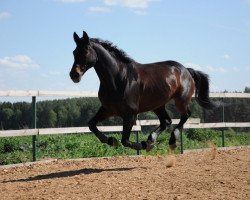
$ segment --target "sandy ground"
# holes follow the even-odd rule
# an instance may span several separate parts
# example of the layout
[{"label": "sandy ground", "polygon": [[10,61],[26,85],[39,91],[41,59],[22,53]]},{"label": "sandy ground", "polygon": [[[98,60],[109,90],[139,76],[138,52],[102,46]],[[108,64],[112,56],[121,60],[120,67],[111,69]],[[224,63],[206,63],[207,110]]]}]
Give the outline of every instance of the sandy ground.
[{"label": "sandy ground", "polygon": [[218,150],[212,149],[208,152],[188,153],[182,155],[158,156],[119,157],[81,160],[56,160],[45,163],[39,163],[27,166],[4,168],[0,168],[0,199],[4,200],[9,199],[71,199],[120,199],[140,199],[144,200],[149,199],[170,199],[174,200],[185,199],[193,199],[206,200],[204,199],[246,200],[250,199],[250,148],[243,148],[234,150]]}]

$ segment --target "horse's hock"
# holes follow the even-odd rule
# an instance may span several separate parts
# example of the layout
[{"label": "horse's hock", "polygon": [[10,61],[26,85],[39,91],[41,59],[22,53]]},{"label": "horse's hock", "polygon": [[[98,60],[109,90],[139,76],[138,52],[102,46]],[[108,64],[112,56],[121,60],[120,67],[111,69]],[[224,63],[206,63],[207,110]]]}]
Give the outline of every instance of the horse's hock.
[{"label": "horse's hock", "polygon": [[[115,157],[109,158],[86,159],[78,160],[54,160],[47,162],[11,167],[0,167],[0,193],[1,199],[97,199],[233,199],[242,200],[250,199],[249,187],[250,181],[250,146],[238,149],[230,150],[217,150],[213,148],[205,152],[187,153],[182,155],[154,156]],[[215,156],[214,151],[217,151]]]}]

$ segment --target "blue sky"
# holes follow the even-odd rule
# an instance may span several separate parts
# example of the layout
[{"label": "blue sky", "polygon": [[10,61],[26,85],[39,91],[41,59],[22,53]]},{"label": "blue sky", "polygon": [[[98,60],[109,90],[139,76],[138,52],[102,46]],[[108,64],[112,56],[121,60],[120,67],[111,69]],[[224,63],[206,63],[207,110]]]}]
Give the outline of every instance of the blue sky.
[{"label": "blue sky", "polygon": [[81,36],[84,29],[92,37],[96,37],[111,41],[126,52],[135,60],[142,63],[146,63],[167,60],[175,60],[189,67],[201,70],[210,75],[211,85],[211,91],[243,91],[246,86],[250,87],[250,0],[114,0],[0,0],[0,90],[69,90],[98,91],[99,82],[94,69],[88,71],[78,85],[70,80],[69,74],[73,61],[72,51],[76,48],[72,37],[75,30]]}]

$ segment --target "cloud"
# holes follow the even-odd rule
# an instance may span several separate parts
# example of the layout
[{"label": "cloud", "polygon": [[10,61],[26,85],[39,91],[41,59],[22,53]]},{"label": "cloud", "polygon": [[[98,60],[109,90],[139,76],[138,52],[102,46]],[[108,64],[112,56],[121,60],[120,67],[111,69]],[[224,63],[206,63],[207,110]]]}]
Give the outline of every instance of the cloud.
[{"label": "cloud", "polygon": [[222,67],[205,66],[207,67],[205,68],[212,72],[220,72],[223,73],[228,71],[224,68]]},{"label": "cloud", "polygon": [[91,6],[93,7],[89,7],[88,10],[89,12],[94,13],[105,13],[110,12],[110,8],[106,7],[105,7]]},{"label": "cloud", "polygon": [[119,6],[128,8],[132,10],[135,14],[140,15],[145,15],[147,14],[146,9],[148,8],[150,3],[152,2],[161,1],[159,0],[103,0],[103,3],[107,6]]},{"label": "cloud", "polygon": [[138,8],[143,9],[148,7],[149,3],[152,0],[104,0],[104,2],[105,4],[110,6],[114,6],[118,5],[127,7],[135,9],[136,8]]},{"label": "cloud", "polygon": [[29,56],[23,55],[15,55],[17,56],[10,57],[6,57],[0,58],[0,71],[1,69],[6,70],[12,69],[17,70],[27,70],[39,68],[39,65],[34,62]]},{"label": "cloud", "polygon": [[104,0],[104,4],[110,6],[114,6],[118,4],[119,2],[119,0]]},{"label": "cloud", "polygon": [[81,3],[85,1],[86,0],[56,0],[57,2],[66,3]]},{"label": "cloud", "polygon": [[60,71],[49,71],[45,73],[41,73],[41,77],[46,78],[52,78],[62,76],[63,73]]},{"label": "cloud", "polygon": [[142,16],[147,14],[148,13],[144,10],[134,10],[133,12],[137,15],[141,15]]},{"label": "cloud", "polygon": [[231,56],[227,54],[224,54],[222,57],[227,60],[231,58]]},{"label": "cloud", "polygon": [[249,66],[247,66],[243,69],[246,71],[250,72],[250,64]]},{"label": "cloud", "polygon": [[[217,72],[224,73],[229,71],[223,67],[216,67],[208,65],[206,66],[202,66],[198,64],[192,63],[185,63],[184,66],[188,68],[193,68],[193,69],[202,71],[207,72],[205,71],[213,72]],[[235,71],[237,70],[234,69],[230,69]]]},{"label": "cloud", "polygon": [[3,20],[8,18],[12,16],[11,15],[10,13],[5,11],[6,12],[0,12],[0,20]]}]

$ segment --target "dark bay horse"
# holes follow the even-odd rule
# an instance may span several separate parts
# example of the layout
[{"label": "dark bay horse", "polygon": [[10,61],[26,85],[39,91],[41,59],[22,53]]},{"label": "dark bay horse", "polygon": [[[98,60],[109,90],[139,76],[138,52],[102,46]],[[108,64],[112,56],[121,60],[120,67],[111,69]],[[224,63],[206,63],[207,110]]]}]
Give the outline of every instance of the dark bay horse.
[{"label": "dark bay horse", "polygon": [[[175,149],[177,140],[185,122],[190,117],[191,113],[188,106],[194,93],[197,101],[199,105],[206,109],[212,109],[215,105],[209,98],[209,84],[208,75],[190,68],[186,68],[178,62],[172,61],[166,61],[147,64],[141,64],[128,57],[123,51],[119,49],[110,42],[88,37],[87,33],[83,31],[83,37],[80,38],[75,32],[73,36],[77,48],[73,51],[74,61],[70,74],[71,79],[76,83],[80,82],[81,78],[89,68],[93,66],[100,80],[100,86],[98,95],[102,105],[94,117],[89,122],[89,129],[98,137],[101,142],[114,146],[118,146],[118,141],[113,137],[108,137],[98,130],[97,123],[111,116],[120,116],[123,120],[122,145],[138,150],[145,149],[148,151],[153,148],[159,134],[171,125],[171,119],[165,110],[165,106],[172,98],[177,108],[181,115],[180,123],[172,131],[169,143],[171,149]],[[135,123],[137,114],[143,112],[152,111],[156,114],[160,121],[159,127],[149,135],[147,141],[143,141],[139,143],[133,142],[129,140],[132,127]]]}]

